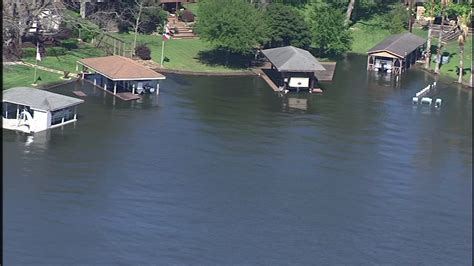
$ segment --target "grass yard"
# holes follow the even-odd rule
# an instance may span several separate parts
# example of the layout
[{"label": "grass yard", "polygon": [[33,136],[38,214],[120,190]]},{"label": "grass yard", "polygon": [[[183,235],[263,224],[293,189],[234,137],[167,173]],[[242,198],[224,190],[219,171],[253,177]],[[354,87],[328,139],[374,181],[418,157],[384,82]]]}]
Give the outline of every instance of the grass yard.
[{"label": "grass yard", "polygon": [[[2,91],[13,87],[23,86],[30,87],[33,82],[34,76],[34,68],[26,66],[20,65],[13,65],[9,66],[3,66],[3,78]],[[56,83],[65,81],[61,79],[61,75],[40,70],[37,70],[37,76],[41,77],[41,81],[36,82],[40,86]]]},{"label": "grass yard", "polygon": [[199,3],[186,3],[188,4],[184,4],[185,9],[187,9],[193,13],[193,14],[197,15],[198,10],[199,6]]},{"label": "grass yard", "polygon": [[360,23],[356,23],[350,28],[352,33],[353,40],[351,52],[363,54],[366,54],[367,51],[385,38],[390,35],[390,31],[386,30],[367,28],[364,24]]},{"label": "grass yard", "polygon": [[[81,44],[78,49],[74,49],[69,51],[64,55],[56,56],[47,54],[39,63],[38,65],[44,66],[50,68],[62,71],[76,72],[76,61],[82,58],[103,56],[107,54],[102,50],[98,49],[87,44]],[[23,61],[31,63],[36,63],[34,56],[29,58],[23,58]]]},{"label": "grass yard", "polygon": [[[351,27],[353,39],[352,49],[351,52],[365,54],[371,48],[388,36],[392,34],[387,30],[378,29],[374,26],[363,22],[358,22]],[[459,57],[459,48],[457,40],[453,40],[444,47],[444,53],[449,53],[451,57],[449,61],[446,65],[442,65],[440,69],[441,75],[447,76],[457,80],[458,75]],[[464,67],[465,67],[463,79],[467,83],[470,76],[470,72],[472,59],[472,36],[470,36],[466,42],[464,50]],[[427,30],[417,28],[413,28],[413,33],[423,38],[427,39]],[[438,37],[433,35],[432,46],[436,46]],[[434,60],[431,65],[433,71],[435,68]]]},{"label": "grass yard", "polygon": [[[232,65],[233,60],[229,60],[230,64],[229,66],[224,66],[221,62],[223,57],[218,57],[213,54],[213,50],[211,46],[205,42],[199,39],[172,39],[165,42],[165,57],[164,68],[201,72],[233,72],[246,70],[247,68],[237,65]],[[137,39],[137,44],[144,43],[151,49],[151,59],[158,63],[161,61],[162,40],[161,36],[139,35]],[[122,34],[116,33],[115,35],[121,39],[133,42],[133,34]]]},{"label": "grass yard", "polygon": [[[445,45],[443,52],[445,55],[448,54],[450,55],[450,59],[448,63],[444,65],[441,65],[440,70],[441,75],[447,76],[457,80],[459,71],[458,69],[459,65],[460,58],[459,51],[459,46],[457,40],[453,40]],[[463,81],[468,82],[470,75],[471,66],[472,58],[472,36],[469,36],[466,41],[464,49],[464,70]],[[427,30],[418,29],[414,29],[413,33],[423,38],[427,39]],[[432,39],[432,51],[435,51],[438,43],[438,35],[434,35]],[[434,71],[436,64],[433,60],[431,64],[431,69]]]}]

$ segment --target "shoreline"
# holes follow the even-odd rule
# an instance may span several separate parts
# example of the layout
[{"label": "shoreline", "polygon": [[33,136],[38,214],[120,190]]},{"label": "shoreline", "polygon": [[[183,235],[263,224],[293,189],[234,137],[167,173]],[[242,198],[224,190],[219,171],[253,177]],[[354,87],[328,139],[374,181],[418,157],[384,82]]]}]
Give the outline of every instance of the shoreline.
[{"label": "shoreline", "polygon": [[186,75],[195,76],[217,76],[226,77],[247,76],[258,76],[258,74],[257,74],[251,70],[243,71],[221,72],[212,72],[181,70],[174,69],[156,68],[154,68],[150,69],[159,73],[172,74]]}]

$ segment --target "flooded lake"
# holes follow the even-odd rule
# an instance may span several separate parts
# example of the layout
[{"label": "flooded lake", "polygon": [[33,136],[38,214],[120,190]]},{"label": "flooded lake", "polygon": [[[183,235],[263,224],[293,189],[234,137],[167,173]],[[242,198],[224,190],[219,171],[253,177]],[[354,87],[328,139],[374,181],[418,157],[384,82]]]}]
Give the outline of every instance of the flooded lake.
[{"label": "flooded lake", "polygon": [[432,77],[419,70],[411,70],[404,74],[398,84],[386,77],[365,73],[366,57],[352,57],[338,62],[334,83],[320,85],[325,91],[323,95],[302,93],[278,96],[259,77],[199,77],[168,75],[158,96],[147,97],[139,102],[124,102],[86,84],[75,82],[50,90],[71,96],[75,87],[81,87],[88,96],[79,108],[78,122],[31,136],[3,130],[4,258],[6,265],[68,265],[72,264],[99,265],[189,264],[210,265],[260,264],[273,265],[385,264],[471,265],[472,135],[472,92],[439,80],[434,97],[444,99],[440,109],[412,104],[414,94],[434,81]]}]

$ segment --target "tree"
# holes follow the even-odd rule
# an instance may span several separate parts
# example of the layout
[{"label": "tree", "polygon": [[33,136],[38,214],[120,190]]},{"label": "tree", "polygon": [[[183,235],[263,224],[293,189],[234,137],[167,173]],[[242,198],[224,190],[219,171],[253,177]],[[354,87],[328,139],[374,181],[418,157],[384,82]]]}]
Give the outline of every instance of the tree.
[{"label": "tree", "polygon": [[167,19],[167,13],[162,9],[159,7],[153,7],[152,5],[152,7],[144,9],[142,13],[142,21],[138,29],[140,33],[149,34],[150,34],[154,32],[158,30],[157,29],[162,27],[164,23]]},{"label": "tree", "polygon": [[471,9],[468,9],[460,11],[464,13],[458,14],[458,24],[461,30],[461,34],[458,38],[458,42],[460,50],[460,59],[459,72],[458,83],[462,83],[463,72],[464,62],[464,47],[468,34],[468,24],[471,17]]},{"label": "tree", "polygon": [[[4,43],[14,41],[21,45],[21,38],[25,36],[35,21],[38,17],[46,8],[51,7],[52,0],[39,1],[27,0],[3,0],[3,19],[4,27],[3,32],[5,37],[6,32],[9,38],[7,39],[4,38]],[[13,38],[16,40],[10,39]]]},{"label": "tree", "polygon": [[437,60],[435,69],[435,73],[438,74],[439,74],[441,63],[441,57],[443,45],[442,43],[442,39],[444,27],[444,25],[446,6],[449,4],[450,0],[441,0],[441,25],[439,33],[438,45],[437,52]]},{"label": "tree", "polygon": [[201,38],[209,42],[217,48],[224,49],[227,53],[227,57],[229,52],[243,54],[250,54],[254,48],[259,47],[266,39],[266,33],[264,29],[261,12],[248,2],[244,0],[202,0],[198,12],[197,31]]},{"label": "tree", "polygon": [[403,4],[398,4],[393,7],[389,14],[388,24],[387,27],[390,32],[390,33],[395,34],[403,32],[407,27],[408,23],[407,22],[410,16],[405,7]]},{"label": "tree", "polygon": [[264,13],[264,18],[269,38],[267,45],[270,47],[275,47],[291,45],[298,47],[307,49],[311,43],[311,34],[309,26],[301,15],[292,7],[280,4],[269,5]]},{"label": "tree", "polygon": [[349,31],[348,26],[344,24],[344,15],[338,10],[326,5],[312,5],[311,23],[313,36],[313,44],[319,49],[320,55],[324,54],[329,55],[339,55],[350,49],[352,40],[352,37]]},{"label": "tree", "polygon": [[440,6],[435,3],[435,0],[430,0],[429,2],[424,4],[425,10],[425,15],[428,19],[428,35],[427,39],[426,56],[425,68],[428,69],[431,67],[431,49],[432,35],[432,31],[433,21],[439,7]]},{"label": "tree", "polygon": [[349,0],[348,9],[347,7],[345,22],[346,25],[349,24],[353,9],[354,9],[355,1],[356,0]]}]

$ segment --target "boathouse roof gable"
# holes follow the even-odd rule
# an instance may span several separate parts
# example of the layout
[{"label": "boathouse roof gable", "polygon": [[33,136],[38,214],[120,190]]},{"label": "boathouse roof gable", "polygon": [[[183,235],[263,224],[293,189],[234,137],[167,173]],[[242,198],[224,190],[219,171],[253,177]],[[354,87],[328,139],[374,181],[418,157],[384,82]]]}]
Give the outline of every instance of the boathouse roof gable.
[{"label": "boathouse roof gable", "polygon": [[92,58],[87,58],[79,60],[78,63],[83,65],[112,80],[148,80],[165,79],[165,76],[152,70],[147,68],[131,59],[121,56],[115,55],[113,56],[98,57]]},{"label": "boathouse roof gable", "polygon": [[313,72],[317,71],[326,70],[323,66],[312,54],[305,50],[291,46],[287,46],[285,47],[281,47],[262,50],[262,52],[275,67],[281,72]]},{"label": "boathouse roof gable", "polygon": [[402,33],[398,34],[389,36],[381,42],[369,50],[367,53],[370,54],[378,52],[385,51],[403,58],[425,43],[427,41],[422,38],[411,33]]},{"label": "boathouse roof gable", "polygon": [[33,109],[44,111],[53,111],[76,105],[84,102],[83,100],[72,97],[62,95],[39,89],[32,88],[26,87],[16,87],[3,91],[3,97],[2,101],[16,104],[28,106]]}]

